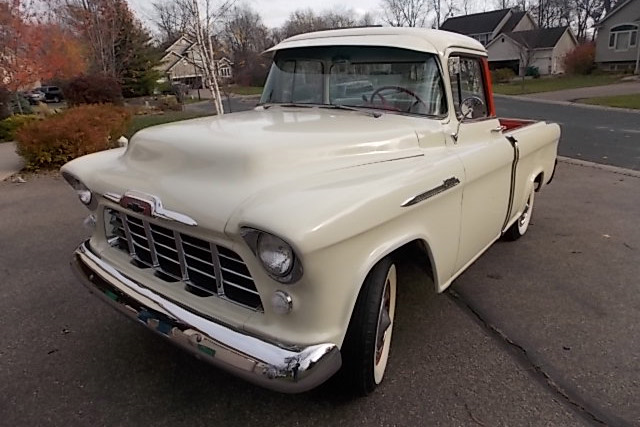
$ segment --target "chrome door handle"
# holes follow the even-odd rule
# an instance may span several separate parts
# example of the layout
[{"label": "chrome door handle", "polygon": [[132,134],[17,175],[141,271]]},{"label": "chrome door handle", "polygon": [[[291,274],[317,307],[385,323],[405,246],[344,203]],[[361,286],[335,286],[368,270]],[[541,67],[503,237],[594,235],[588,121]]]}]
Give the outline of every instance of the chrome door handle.
[{"label": "chrome door handle", "polygon": [[491,129],[491,132],[501,132],[505,130],[506,128],[506,127],[501,125],[499,126]]}]

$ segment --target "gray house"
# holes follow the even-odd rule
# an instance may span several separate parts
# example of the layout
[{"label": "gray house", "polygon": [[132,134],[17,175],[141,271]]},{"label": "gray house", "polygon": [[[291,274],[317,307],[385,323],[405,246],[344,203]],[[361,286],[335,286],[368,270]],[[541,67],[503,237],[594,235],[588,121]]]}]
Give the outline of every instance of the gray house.
[{"label": "gray house", "polygon": [[576,47],[577,41],[570,27],[546,28],[538,28],[532,16],[527,12],[512,8],[447,18],[439,29],[464,34],[474,38],[487,47],[489,64],[491,69],[510,68],[518,74],[525,74],[527,66],[537,67],[540,74],[558,74],[564,72],[562,60],[566,54]]},{"label": "gray house", "polygon": [[598,35],[596,41],[596,51],[595,60],[600,68],[613,71],[624,70],[635,70],[635,74],[640,74],[640,50],[638,36],[638,32],[640,25],[640,0],[621,0],[597,25]]},{"label": "gray house", "polygon": [[578,45],[577,40],[569,26],[551,28],[537,28],[532,30],[502,33],[487,45],[490,67],[494,69],[503,68],[511,68],[519,75],[524,75],[527,67],[536,67],[541,75],[549,75],[565,73],[563,61],[564,57]]},{"label": "gray house", "polygon": [[443,22],[439,29],[463,34],[471,37],[479,41],[485,46],[501,33],[504,32],[523,31],[535,29],[536,25],[531,15],[525,12],[509,8],[504,9],[458,16],[449,18]]},{"label": "gray house", "polygon": [[[183,36],[182,36],[166,49],[165,53],[156,69],[161,72],[165,79],[169,79],[173,83],[183,83],[194,89],[203,88],[204,65],[195,43]],[[218,77],[223,81],[229,81],[232,77],[232,67],[233,63],[225,56],[215,60],[215,63]]]}]

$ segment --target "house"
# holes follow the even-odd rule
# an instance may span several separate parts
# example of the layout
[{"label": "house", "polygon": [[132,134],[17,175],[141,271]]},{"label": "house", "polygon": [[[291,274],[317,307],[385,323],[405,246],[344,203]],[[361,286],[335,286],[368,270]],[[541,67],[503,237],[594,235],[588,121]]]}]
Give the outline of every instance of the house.
[{"label": "house", "polygon": [[522,31],[531,30],[536,28],[535,22],[529,13],[508,8],[499,10],[472,14],[454,17],[451,17],[444,21],[440,27],[441,30],[455,32],[469,36],[479,41],[485,46],[494,39],[499,34],[503,32]]},{"label": "house", "polygon": [[541,75],[564,73],[564,65],[563,60],[564,56],[576,47],[578,42],[570,27],[565,26],[554,28],[539,28],[523,31],[504,32],[490,42],[487,46],[490,67],[494,69],[503,68],[511,68],[519,75],[524,75],[529,67],[536,67]]},{"label": "house", "polygon": [[640,44],[638,38],[638,31],[640,27],[640,0],[621,0],[597,25],[597,32],[595,61],[600,68],[607,70],[634,70],[636,74],[640,74]]},{"label": "house", "polygon": [[530,13],[513,9],[502,9],[493,11],[448,18],[439,29],[460,33],[473,37],[487,47],[489,64],[491,69],[510,68],[520,75],[525,74],[528,67],[536,67],[541,75],[563,73],[564,69],[562,60],[565,55],[577,46],[577,40],[570,27],[546,28],[538,28]]},{"label": "house", "polygon": [[[173,83],[183,83],[194,89],[203,87],[203,78],[205,74],[202,60],[197,48],[196,43],[191,41],[186,36],[182,36],[172,44],[165,50],[165,54],[162,58],[160,64],[156,69],[162,73],[165,77]],[[220,57],[216,62],[217,73],[221,80],[229,80],[233,77],[232,68],[233,64],[227,57]]]}]

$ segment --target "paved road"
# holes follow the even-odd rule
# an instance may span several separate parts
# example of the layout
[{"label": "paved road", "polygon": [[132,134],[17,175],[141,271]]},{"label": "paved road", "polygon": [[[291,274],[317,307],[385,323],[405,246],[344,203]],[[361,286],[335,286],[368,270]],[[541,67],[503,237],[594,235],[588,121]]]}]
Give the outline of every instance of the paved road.
[{"label": "paved road", "polygon": [[517,243],[498,243],[454,284],[453,293],[436,296],[420,271],[406,263],[401,264],[398,319],[387,380],[375,394],[366,399],[348,400],[330,385],[300,396],[285,396],[259,389],[196,360],[118,314],[86,292],[72,276],[68,266],[69,255],[85,234],[80,224],[86,212],[61,178],[35,178],[24,184],[0,183],[0,321],[2,336],[0,344],[0,414],[3,425],[20,426],[114,425],[207,426],[286,426],[551,425],[556,426],[599,425],[598,419],[611,425],[633,425],[639,423],[640,294],[638,290],[640,235],[636,220],[640,211],[639,179],[590,168],[561,163],[555,183],[536,198],[536,213],[529,234]]},{"label": "paved road", "polygon": [[553,121],[559,123],[562,128],[562,136],[558,154],[564,156],[627,168],[636,170],[640,170],[640,113],[608,109],[593,108],[576,105],[565,105],[553,103],[526,101],[502,96],[496,98],[497,114],[502,117],[514,117]]}]

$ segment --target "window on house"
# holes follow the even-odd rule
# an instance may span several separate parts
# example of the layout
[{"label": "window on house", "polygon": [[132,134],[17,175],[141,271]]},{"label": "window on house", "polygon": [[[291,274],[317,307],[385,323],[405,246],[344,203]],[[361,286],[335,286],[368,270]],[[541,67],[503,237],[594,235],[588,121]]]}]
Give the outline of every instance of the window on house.
[{"label": "window on house", "polygon": [[609,40],[609,47],[619,51],[627,50],[637,45],[638,31],[638,26],[633,24],[623,24],[612,28],[610,31]]}]

